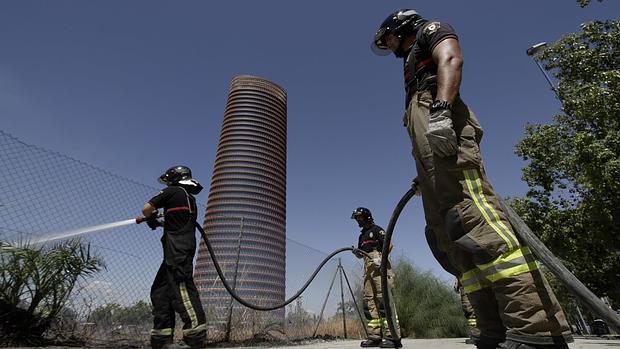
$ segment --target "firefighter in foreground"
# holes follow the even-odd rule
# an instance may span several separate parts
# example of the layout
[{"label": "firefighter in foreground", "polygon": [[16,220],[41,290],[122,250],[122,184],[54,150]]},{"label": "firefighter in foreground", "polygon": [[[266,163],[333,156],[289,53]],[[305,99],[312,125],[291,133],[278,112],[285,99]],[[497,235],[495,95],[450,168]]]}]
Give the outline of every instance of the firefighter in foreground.
[{"label": "firefighter in foreground", "polygon": [[[371,258],[366,257],[355,249],[354,254],[359,258],[364,258],[364,280],[363,286],[364,310],[367,320],[368,338],[360,344],[363,347],[397,348],[402,347],[400,340],[395,340],[391,335],[385,317],[385,306],[383,302],[381,284],[381,274],[380,270],[381,262],[381,253],[383,246],[385,233],[383,229],[375,224],[371,213],[369,209],[363,207],[359,207],[352,213],[351,218],[356,220],[361,230],[358,240],[358,245],[357,249],[366,252]],[[394,284],[394,275],[390,265],[387,266],[389,287],[393,290]],[[397,323],[397,331],[400,331]]]},{"label": "firefighter in foreground", "polygon": [[404,124],[410,135],[427,225],[426,235],[433,253],[446,269],[458,277],[474,309],[481,335],[477,348],[567,348],[566,342],[572,341],[570,330],[562,310],[529,249],[519,240],[500,206],[497,195],[486,177],[479,146],[483,131],[475,115],[459,96],[463,61],[457,35],[451,26],[444,22],[424,20],[415,10],[399,10],[388,16],[376,32],[372,46],[374,52],[380,54],[392,53],[403,60],[406,97]]},{"label": "firefighter in foreground", "polygon": [[194,223],[197,217],[196,201],[193,195],[197,194],[202,190],[202,186],[192,178],[191,170],[184,166],[176,166],[169,169],[159,178],[160,182],[168,186],[147,202],[141,210],[149,227],[154,230],[162,224],[157,220],[158,209],[163,209],[165,219],[163,225],[164,231],[161,239],[164,259],[153,282],[150,295],[153,308],[154,324],[151,334],[151,348],[156,349],[174,348],[173,339],[175,324],[175,311],[184,322],[183,331],[183,341],[192,348],[203,348],[206,343],[206,318],[193,278],[193,260],[196,248],[195,228]]}]

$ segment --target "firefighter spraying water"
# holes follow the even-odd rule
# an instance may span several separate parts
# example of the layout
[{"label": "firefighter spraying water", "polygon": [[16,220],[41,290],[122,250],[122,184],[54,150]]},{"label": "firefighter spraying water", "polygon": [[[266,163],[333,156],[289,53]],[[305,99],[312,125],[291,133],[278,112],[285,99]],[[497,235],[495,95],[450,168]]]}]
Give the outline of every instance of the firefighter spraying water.
[{"label": "firefighter spraying water", "polygon": [[[183,321],[183,341],[192,348],[202,348],[206,343],[206,318],[193,277],[193,261],[196,249],[195,224],[197,217],[196,195],[202,190],[202,186],[192,178],[191,170],[185,166],[173,166],[159,177],[159,182],[168,186],[147,202],[142,209],[143,217],[137,217],[136,222],[144,221],[153,230],[162,225],[164,230],[161,240],[163,251],[163,260],[151,287],[150,296],[153,308],[154,322],[151,332],[151,345],[152,349],[171,348],[173,344],[176,312]],[[158,220],[158,209],[163,209],[165,219],[163,223]]]}]

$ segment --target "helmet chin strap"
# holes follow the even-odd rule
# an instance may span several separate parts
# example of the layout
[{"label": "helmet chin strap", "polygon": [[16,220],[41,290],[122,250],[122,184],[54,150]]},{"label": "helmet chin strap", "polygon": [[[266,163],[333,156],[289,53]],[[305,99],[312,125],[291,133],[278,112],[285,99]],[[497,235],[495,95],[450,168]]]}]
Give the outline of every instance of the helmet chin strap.
[{"label": "helmet chin strap", "polygon": [[373,224],[373,220],[367,218],[362,222],[358,221],[358,226],[361,228],[365,228],[369,227]]},{"label": "helmet chin strap", "polygon": [[415,41],[406,49],[404,51],[402,48],[403,43],[403,39],[399,36],[398,35],[399,45],[398,49],[394,51],[394,53],[395,57],[400,58],[405,58],[409,53],[412,48]]}]

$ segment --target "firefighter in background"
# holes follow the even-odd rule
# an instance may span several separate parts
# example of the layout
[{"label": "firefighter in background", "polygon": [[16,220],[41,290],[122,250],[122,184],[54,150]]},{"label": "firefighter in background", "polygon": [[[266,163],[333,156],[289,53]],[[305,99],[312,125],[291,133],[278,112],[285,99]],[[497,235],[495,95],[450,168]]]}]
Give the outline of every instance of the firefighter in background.
[{"label": "firefighter in background", "polygon": [[[462,100],[459,93],[463,60],[457,35],[453,28],[445,22],[424,20],[415,10],[405,9],[390,14],[379,27],[372,43],[373,52],[381,55],[392,53],[403,60],[406,98],[403,122],[410,135],[427,225],[427,238],[434,254],[446,269],[458,277],[475,311],[481,335],[477,347],[481,349],[509,348],[514,349],[547,348],[565,348],[572,339],[566,318],[556,298],[538,267],[534,256],[515,234],[486,175],[479,146],[482,136],[482,129],[475,115]],[[487,47],[492,47],[493,42],[487,42]],[[496,116],[501,118],[501,109]]]},{"label": "firefighter in background", "polygon": [[467,321],[469,336],[466,340],[466,344],[476,344],[479,339],[480,335],[480,331],[477,327],[476,317],[472,306],[460,283],[459,279],[455,277],[454,286],[453,284],[454,291],[460,295],[461,304],[463,313]]},{"label": "firefighter in background", "polygon": [[[364,276],[363,287],[364,309],[365,315],[368,321],[367,326],[368,334],[368,338],[359,345],[362,347],[398,348],[402,346],[400,340],[396,340],[391,336],[387,322],[385,318],[385,306],[383,302],[383,298],[381,286],[381,270],[380,272],[383,245],[385,233],[383,229],[375,224],[371,213],[369,209],[363,207],[359,207],[352,213],[351,218],[356,220],[361,230],[358,240],[358,245],[357,249],[366,252],[370,258],[355,250],[352,252],[359,258],[364,258]],[[390,265],[388,263],[388,284],[392,290],[394,286],[394,275]],[[397,331],[400,331],[397,323]]]},{"label": "firefighter in background", "polygon": [[178,313],[184,324],[183,329],[183,341],[193,349],[202,348],[206,345],[206,317],[193,278],[193,260],[196,248],[195,224],[197,217],[197,210],[196,201],[193,195],[197,194],[202,190],[202,186],[192,178],[191,170],[185,166],[173,166],[160,176],[159,181],[167,186],[143,206],[142,212],[149,227],[154,230],[162,224],[157,220],[158,209],[163,209],[165,219],[163,224],[164,230],[161,239],[164,259],[152,284],[150,295],[153,308],[154,324],[151,334],[151,348],[156,349],[163,349],[174,348],[173,339],[175,324],[175,312]]}]

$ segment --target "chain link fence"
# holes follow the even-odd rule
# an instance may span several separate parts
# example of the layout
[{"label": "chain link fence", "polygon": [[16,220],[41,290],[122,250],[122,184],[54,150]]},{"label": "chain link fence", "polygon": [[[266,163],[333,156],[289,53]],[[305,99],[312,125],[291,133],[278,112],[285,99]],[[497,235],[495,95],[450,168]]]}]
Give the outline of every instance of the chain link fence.
[{"label": "chain link fence", "polygon": [[[19,245],[80,228],[127,220],[138,213],[144,202],[161,189],[131,180],[56,152],[23,142],[11,135],[0,130],[0,240],[4,244]],[[153,233],[144,225],[131,225],[80,235],[81,242],[90,244],[92,251],[102,258],[106,268],[92,276],[78,281],[56,323],[56,330],[66,337],[75,337],[94,342],[115,342],[142,343],[147,341],[152,322],[149,292],[151,284],[163,257],[159,239],[161,232]],[[325,300],[329,283],[337,269],[337,260],[328,264],[301,298],[288,307],[285,324],[267,324],[261,312],[235,307],[225,322],[209,313],[210,304],[203,304],[207,312],[209,324],[209,340],[213,342],[228,340],[232,341],[293,339],[311,336],[318,322],[318,308]],[[293,294],[327,254],[287,238],[287,294]],[[326,302],[327,306],[318,335],[339,336],[343,335],[342,318],[337,316],[341,296],[339,287],[335,287]],[[349,337],[363,337],[363,330],[355,310],[346,308]],[[358,288],[361,265],[344,265],[354,289]],[[244,265],[221,265],[228,279],[232,281],[232,270],[238,270],[237,283],[243,283]],[[345,304],[352,302],[345,284]],[[219,280],[212,287],[222,287]]]}]

